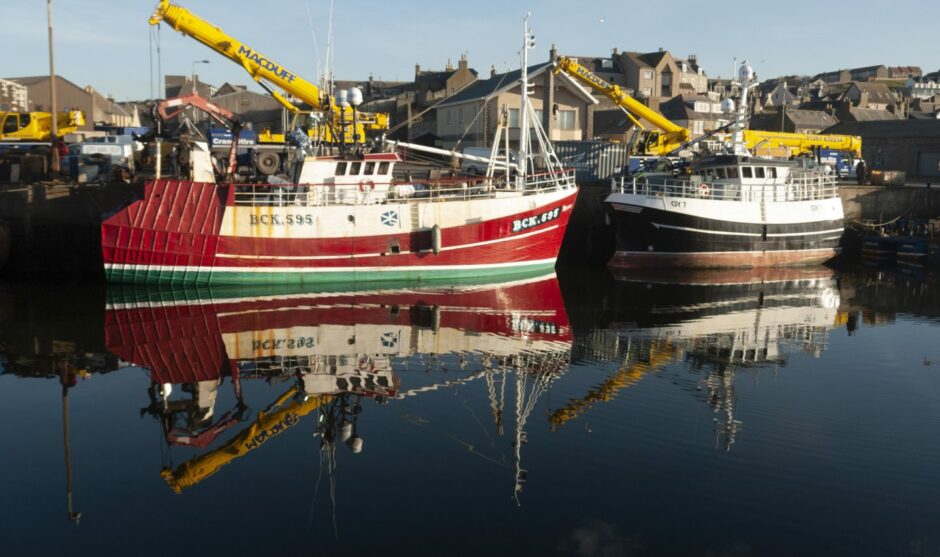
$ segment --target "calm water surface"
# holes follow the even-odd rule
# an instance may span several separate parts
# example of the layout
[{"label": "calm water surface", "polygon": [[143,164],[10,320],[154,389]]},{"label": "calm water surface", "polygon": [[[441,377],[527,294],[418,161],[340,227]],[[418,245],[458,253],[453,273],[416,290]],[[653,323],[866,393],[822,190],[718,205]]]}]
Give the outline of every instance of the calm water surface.
[{"label": "calm water surface", "polygon": [[100,286],[10,285],[0,289],[0,494],[0,537],[4,555],[274,555],[939,555],[940,537],[940,282],[931,273],[855,268],[837,272],[821,268],[759,277],[737,273],[613,277],[604,272],[582,272],[447,289],[387,287],[377,291],[211,290],[106,289]]}]

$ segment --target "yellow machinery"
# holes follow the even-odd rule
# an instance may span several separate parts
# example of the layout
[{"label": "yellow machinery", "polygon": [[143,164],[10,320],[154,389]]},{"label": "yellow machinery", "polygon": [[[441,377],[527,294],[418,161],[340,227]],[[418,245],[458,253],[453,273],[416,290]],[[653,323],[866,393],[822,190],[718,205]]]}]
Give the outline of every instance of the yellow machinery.
[{"label": "yellow machinery", "polygon": [[691,131],[672,122],[653,109],[632,98],[628,92],[616,85],[608,83],[571,58],[562,57],[557,60],[555,71],[563,71],[578,81],[605,95],[625,111],[627,115],[638,128],[645,129],[639,119],[645,120],[660,130],[659,132],[650,132],[638,147],[640,154],[657,155],[665,155],[677,150],[691,140]]},{"label": "yellow machinery", "polygon": [[[555,72],[562,71],[607,97],[624,110],[633,123],[642,130],[646,129],[639,120],[646,120],[660,131],[650,131],[636,148],[637,154],[659,156],[667,155],[675,152],[691,140],[691,131],[669,120],[656,111],[634,99],[624,90],[616,85],[609,84],[572,58],[562,57],[557,60]],[[765,152],[790,156],[809,155],[813,154],[815,149],[826,149],[851,153],[856,158],[861,158],[862,138],[855,136],[820,134],[806,134],[752,130],[745,130],[743,134],[745,144],[750,152],[757,153]]]},{"label": "yellow machinery", "polygon": [[622,389],[629,387],[641,380],[649,371],[655,371],[668,364],[672,359],[673,349],[670,343],[664,340],[653,340],[650,346],[648,361],[637,361],[629,365],[625,365],[599,385],[591,390],[582,399],[571,402],[564,407],[553,412],[549,417],[549,421],[552,431],[556,430],[569,421],[581,415],[597,403],[613,400]]},{"label": "yellow machinery", "polygon": [[215,473],[226,464],[249,453],[263,444],[268,440],[296,424],[303,417],[331,401],[333,397],[329,395],[312,396],[303,401],[292,401],[289,405],[279,408],[296,395],[301,394],[297,387],[293,387],[276,400],[266,412],[260,412],[255,422],[217,449],[183,463],[174,470],[166,469],[160,473],[174,492],[179,493],[185,488],[192,487]]},{"label": "yellow machinery", "polygon": [[[162,0],[149,21],[152,26],[163,21],[184,35],[188,35],[244,68],[249,75],[286,108],[296,115],[302,111],[288,99],[287,94],[306,103],[315,111],[325,116],[323,123],[313,123],[307,129],[312,139],[331,144],[354,143],[354,135],[358,142],[365,142],[365,131],[383,131],[389,128],[388,114],[358,112],[352,107],[341,108],[335,101],[316,86],[267,57],[235,39],[181,6],[170,4],[169,0]],[[270,141],[274,139],[269,133],[266,139]],[[276,87],[285,93],[274,90],[272,86]]]},{"label": "yellow machinery", "polygon": [[[51,113],[47,112],[0,112],[0,140],[7,141],[50,141],[52,133],[52,126]],[[84,114],[80,111],[57,112],[57,136],[61,137],[67,134],[76,132],[77,128],[85,124]]]}]

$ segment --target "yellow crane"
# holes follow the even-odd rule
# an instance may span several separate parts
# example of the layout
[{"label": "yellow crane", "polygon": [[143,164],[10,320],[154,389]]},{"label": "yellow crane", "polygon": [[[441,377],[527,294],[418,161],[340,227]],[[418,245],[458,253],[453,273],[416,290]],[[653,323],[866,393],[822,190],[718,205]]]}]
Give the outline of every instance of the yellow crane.
[{"label": "yellow crane", "polygon": [[616,398],[620,391],[631,386],[639,381],[650,371],[654,371],[666,365],[671,361],[673,350],[671,344],[665,340],[655,340],[651,342],[648,360],[640,360],[628,365],[624,365],[602,383],[588,392],[582,399],[573,401],[564,407],[553,412],[548,418],[551,429],[555,431],[569,421],[578,417],[599,402],[607,402]]},{"label": "yellow crane", "polygon": [[175,469],[165,469],[160,474],[174,492],[179,493],[185,488],[192,487],[217,472],[220,468],[258,448],[268,440],[296,424],[303,417],[331,401],[333,397],[329,395],[311,396],[303,401],[294,400],[289,405],[280,407],[301,391],[298,387],[293,387],[282,395],[264,412],[260,412],[255,422],[217,449],[185,462]]},{"label": "yellow crane", "polygon": [[306,103],[315,111],[323,113],[326,117],[325,125],[313,123],[308,130],[312,138],[326,143],[337,144],[365,142],[365,131],[383,131],[389,128],[388,114],[359,112],[352,106],[340,107],[335,100],[313,84],[261,53],[230,36],[217,27],[183,7],[161,0],[149,21],[152,26],[164,21],[175,30],[196,40],[242,67],[251,77],[295,116],[303,113],[287,96],[292,96]]},{"label": "yellow crane", "polygon": [[631,97],[627,91],[616,85],[608,83],[572,58],[560,57],[556,62],[555,72],[561,71],[607,97],[624,110],[630,120],[641,130],[646,130],[640,120],[646,120],[660,131],[650,131],[638,147],[642,154],[664,155],[677,150],[691,140],[691,131],[670,121],[661,114]]},{"label": "yellow crane", "polygon": [[[52,133],[52,115],[48,112],[6,112],[0,111],[0,141],[50,141]],[[62,137],[67,134],[73,133],[81,126],[85,124],[84,114],[80,111],[57,112],[57,136]]]},{"label": "yellow crane", "polygon": [[[691,131],[670,121],[661,114],[631,97],[627,91],[616,85],[609,84],[572,58],[561,57],[556,61],[555,72],[564,72],[581,83],[604,95],[624,110],[632,122],[642,130],[646,130],[640,121],[644,120],[656,127],[658,131],[648,130],[646,136],[637,147],[637,154],[661,156],[676,152],[691,140]],[[807,134],[753,130],[744,130],[744,143],[750,151],[756,153],[764,150],[785,149],[789,156],[812,155],[816,149],[826,149],[851,153],[856,158],[861,158],[862,139],[857,136],[826,134]]]}]

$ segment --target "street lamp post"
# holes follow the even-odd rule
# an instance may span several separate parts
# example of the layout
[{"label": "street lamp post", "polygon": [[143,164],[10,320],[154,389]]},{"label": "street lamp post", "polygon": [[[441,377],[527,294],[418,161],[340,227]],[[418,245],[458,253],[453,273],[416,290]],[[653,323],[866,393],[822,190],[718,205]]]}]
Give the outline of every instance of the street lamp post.
[{"label": "street lamp post", "polygon": [[192,93],[197,93],[196,78],[195,68],[196,64],[208,64],[211,62],[208,60],[199,60],[192,62]]}]

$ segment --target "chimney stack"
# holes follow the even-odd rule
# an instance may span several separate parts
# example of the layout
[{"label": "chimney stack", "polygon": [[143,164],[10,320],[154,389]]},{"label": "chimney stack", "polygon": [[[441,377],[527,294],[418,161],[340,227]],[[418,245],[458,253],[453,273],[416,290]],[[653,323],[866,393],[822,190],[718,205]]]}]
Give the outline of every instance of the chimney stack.
[{"label": "chimney stack", "polygon": [[491,67],[490,76],[491,78],[495,78],[497,76],[497,72],[494,64]]},{"label": "chimney stack", "polygon": [[419,64],[415,64],[415,74],[416,76],[420,74],[421,68]]}]

